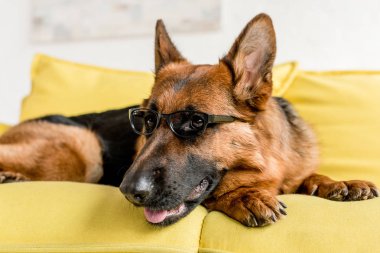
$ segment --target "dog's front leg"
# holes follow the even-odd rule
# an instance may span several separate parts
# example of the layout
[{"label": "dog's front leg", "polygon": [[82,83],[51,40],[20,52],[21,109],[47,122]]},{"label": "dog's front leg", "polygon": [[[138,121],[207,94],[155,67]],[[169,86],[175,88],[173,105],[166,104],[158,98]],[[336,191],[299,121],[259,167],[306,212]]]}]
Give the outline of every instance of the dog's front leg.
[{"label": "dog's front leg", "polygon": [[[266,180],[261,178],[257,178],[257,174],[247,171],[228,173],[226,175],[221,182],[210,198],[206,199],[203,203],[210,211],[214,210],[223,212],[230,217],[237,220],[243,224],[251,227],[264,226],[275,222],[282,217],[281,216],[286,215],[285,208],[286,208],[285,204],[277,200],[276,196],[277,194],[278,184],[273,180]],[[247,180],[248,177],[252,180]]]}]

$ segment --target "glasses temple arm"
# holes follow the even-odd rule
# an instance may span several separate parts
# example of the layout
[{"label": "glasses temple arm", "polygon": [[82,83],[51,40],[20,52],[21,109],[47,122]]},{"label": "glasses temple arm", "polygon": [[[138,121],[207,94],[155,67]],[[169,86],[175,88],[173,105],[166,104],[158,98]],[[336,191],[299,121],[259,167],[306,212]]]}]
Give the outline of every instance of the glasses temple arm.
[{"label": "glasses temple arm", "polygon": [[233,122],[235,119],[235,117],[226,115],[209,115],[209,118],[208,123],[218,123],[229,122]]}]

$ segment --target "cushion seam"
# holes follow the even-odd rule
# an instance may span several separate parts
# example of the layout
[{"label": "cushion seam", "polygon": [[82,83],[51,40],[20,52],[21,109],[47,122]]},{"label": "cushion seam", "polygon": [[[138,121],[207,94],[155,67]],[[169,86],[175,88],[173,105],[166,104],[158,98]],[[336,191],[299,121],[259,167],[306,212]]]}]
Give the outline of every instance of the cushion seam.
[{"label": "cushion seam", "polygon": [[201,241],[203,232],[204,224],[205,220],[209,213],[210,212],[206,209],[207,210],[207,214],[203,217],[200,231],[198,243],[198,251],[199,253],[199,249],[201,248]]}]

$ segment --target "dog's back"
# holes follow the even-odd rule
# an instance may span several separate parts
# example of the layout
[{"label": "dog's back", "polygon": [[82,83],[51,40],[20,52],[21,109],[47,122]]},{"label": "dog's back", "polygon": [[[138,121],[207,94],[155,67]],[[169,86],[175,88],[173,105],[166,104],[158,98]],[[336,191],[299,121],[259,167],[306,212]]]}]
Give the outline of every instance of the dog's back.
[{"label": "dog's back", "polygon": [[70,117],[59,115],[50,115],[24,122],[12,128],[0,137],[0,181],[6,182],[30,180],[62,180],[77,181],[107,184],[117,186],[119,185],[125,172],[133,161],[137,136],[131,129],[127,111],[132,107],[98,113],[93,113]]}]

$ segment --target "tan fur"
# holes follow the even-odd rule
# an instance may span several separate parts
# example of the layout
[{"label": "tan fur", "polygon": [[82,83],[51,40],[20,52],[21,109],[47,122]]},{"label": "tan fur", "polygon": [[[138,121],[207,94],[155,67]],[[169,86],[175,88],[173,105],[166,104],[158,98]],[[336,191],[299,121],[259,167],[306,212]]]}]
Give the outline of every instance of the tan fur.
[{"label": "tan fur", "polygon": [[22,174],[25,180],[67,180],[71,181],[96,182],[101,178],[102,174],[101,146],[95,134],[88,129],[51,123],[40,121],[33,121],[20,124],[12,128],[0,137],[0,174],[9,175],[9,172]]}]

